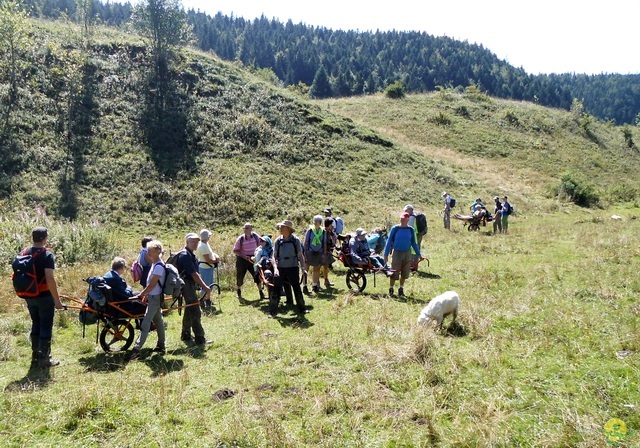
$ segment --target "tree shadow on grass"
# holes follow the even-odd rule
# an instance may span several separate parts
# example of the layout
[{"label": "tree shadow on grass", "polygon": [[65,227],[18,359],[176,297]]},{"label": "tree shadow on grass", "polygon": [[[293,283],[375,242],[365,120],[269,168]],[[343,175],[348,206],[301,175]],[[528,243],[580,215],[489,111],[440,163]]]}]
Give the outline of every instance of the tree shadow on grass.
[{"label": "tree shadow on grass", "polygon": [[50,369],[42,369],[32,364],[24,377],[18,380],[13,381],[6,386],[5,390],[11,392],[33,392],[44,388],[48,386],[52,379],[51,376]]}]

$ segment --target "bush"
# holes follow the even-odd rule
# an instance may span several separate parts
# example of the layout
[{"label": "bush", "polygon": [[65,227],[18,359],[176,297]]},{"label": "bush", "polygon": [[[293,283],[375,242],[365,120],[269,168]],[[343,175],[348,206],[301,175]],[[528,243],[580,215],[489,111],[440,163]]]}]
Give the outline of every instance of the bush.
[{"label": "bush", "polygon": [[600,201],[599,195],[597,193],[594,186],[587,181],[582,175],[575,173],[567,173],[562,176],[561,181],[555,190],[558,198],[562,200],[567,200],[577,205],[587,207],[593,206],[597,205]]},{"label": "bush", "polygon": [[388,98],[396,99],[400,99],[405,97],[405,87],[403,81],[397,81],[388,86],[385,93]]}]

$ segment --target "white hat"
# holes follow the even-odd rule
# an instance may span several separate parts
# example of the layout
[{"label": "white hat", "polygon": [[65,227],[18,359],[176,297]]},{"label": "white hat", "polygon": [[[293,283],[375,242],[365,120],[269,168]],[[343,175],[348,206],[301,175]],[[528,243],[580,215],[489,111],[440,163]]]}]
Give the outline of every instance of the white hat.
[{"label": "white hat", "polygon": [[407,205],[404,207],[404,211],[411,210],[413,211],[414,209],[415,208],[411,205]]},{"label": "white hat", "polygon": [[200,239],[202,240],[206,240],[213,234],[208,229],[202,229],[200,232]]}]

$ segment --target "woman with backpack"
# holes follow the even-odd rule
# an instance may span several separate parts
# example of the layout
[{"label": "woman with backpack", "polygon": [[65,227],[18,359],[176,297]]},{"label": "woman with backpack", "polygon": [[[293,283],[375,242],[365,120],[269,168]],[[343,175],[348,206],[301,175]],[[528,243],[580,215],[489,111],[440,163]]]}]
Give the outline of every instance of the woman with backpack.
[{"label": "woman with backpack", "polygon": [[154,240],[147,243],[146,247],[148,255],[152,261],[145,288],[139,295],[138,298],[147,302],[147,306],[144,317],[141,324],[141,331],[140,335],[136,341],[129,357],[130,361],[140,357],[140,350],[145,343],[151,328],[151,323],[155,324],[158,337],[158,341],[156,346],[152,351],[162,354],[166,353],[165,342],[165,330],[162,312],[162,306],[164,299],[163,289],[161,285],[165,283],[166,272],[162,258],[164,251],[161,241]]},{"label": "woman with backpack", "polygon": [[[304,243],[303,248],[307,266],[313,267],[312,278],[312,288],[313,292],[319,292],[320,284],[320,271],[326,259],[327,245],[327,240],[326,233],[323,227],[323,218],[319,215],[315,215],[313,221],[313,225],[306,232],[304,238]],[[307,285],[305,283],[303,292],[308,293]]]}]

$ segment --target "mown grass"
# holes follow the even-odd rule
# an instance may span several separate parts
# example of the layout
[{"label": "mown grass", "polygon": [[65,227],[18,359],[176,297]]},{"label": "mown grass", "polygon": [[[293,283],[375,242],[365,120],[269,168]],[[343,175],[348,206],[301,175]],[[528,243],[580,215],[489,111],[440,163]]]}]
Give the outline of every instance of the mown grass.
[{"label": "mown grass", "polygon": [[[388,298],[386,279],[370,277],[365,294],[347,293],[341,268],[332,277],[337,287],[307,299],[312,309],[307,322],[300,322],[290,312],[273,321],[265,317],[265,302],[240,307],[230,287],[220,296],[222,314],[203,318],[208,337],[215,342],[204,351],[189,349],[178,341],[180,316],[173,312],[168,318],[168,354],[126,364],[122,356],[103,354],[96,344],[92,327],[84,340],[73,312],[58,313],[53,352],[63,360],[63,366],[51,370],[50,379],[29,375],[28,316],[3,279],[2,298],[6,312],[0,315],[2,352],[0,376],[3,387],[1,432],[8,446],[95,446],[107,443],[113,446],[532,446],[608,447],[603,427],[610,418],[620,418],[633,430],[640,426],[637,410],[639,290],[638,208],[590,212],[574,209],[548,214],[519,214],[512,218],[510,235],[490,235],[488,227],[471,234],[455,221],[453,232],[445,232],[434,218],[424,246],[432,264],[407,282],[407,299]],[[431,297],[451,288],[459,292],[462,302],[458,325],[440,334],[416,327],[415,321],[420,310]],[[85,292],[79,277],[107,269],[94,264],[60,269],[61,290],[80,296]],[[235,397],[217,402],[213,392],[226,388],[235,391]],[[636,446],[639,436],[633,432],[617,446]],[[246,288],[248,299],[257,300],[256,289]],[[608,219],[614,211],[623,217],[622,222]]]}]

